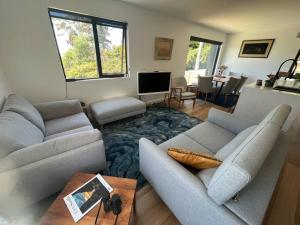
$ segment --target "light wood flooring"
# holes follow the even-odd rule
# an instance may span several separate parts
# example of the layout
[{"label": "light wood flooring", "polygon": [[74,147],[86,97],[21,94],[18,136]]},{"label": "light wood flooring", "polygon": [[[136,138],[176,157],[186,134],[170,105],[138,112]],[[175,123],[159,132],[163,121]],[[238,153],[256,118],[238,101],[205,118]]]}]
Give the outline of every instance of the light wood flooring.
[{"label": "light wood flooring", "polygon": [[[264,225],[300,225],[300,116],[298,116],[297,120],[288,132],[290,143],[287,157],[269,207],[264,221]],[[136,212],[135,225],[176,225],[180,224],[176,218],[167,207],[160,199],[151,186],[149,184],[137,192],[136,201]],[[180,108],[181,111],[206,121],[208,115],[209,109],[213,107],[226,111],[229,111],[225,108],[208,103],[204,104],[202,100],[197,100],[195,107],[192,107],[192,103],[188,101]],[[172,107],[177,108],[177,103],[171,102]]]}]

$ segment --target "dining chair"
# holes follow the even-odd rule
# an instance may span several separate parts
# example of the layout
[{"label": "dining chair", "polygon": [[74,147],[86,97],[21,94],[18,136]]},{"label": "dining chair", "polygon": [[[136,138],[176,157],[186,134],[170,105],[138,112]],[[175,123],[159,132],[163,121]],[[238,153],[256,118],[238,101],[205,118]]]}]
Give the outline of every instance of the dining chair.
[{"label": "dining chair", "polygon": [[198,76],[198,82],[197,95],[200,94],[205,94],[205,103],[207,102],[207,98],[208,94],[212,94],[212,100],[214,100],[216,95],[216,93],[218,89],[214,87],[213,86],[213,76]]},{"label": "dining chair", "polygon": [[244,76],[241,76],[240,80],[236,87],[234,91],[235,93],[235,94],[239,95],[240,93],[241,88],[242,88],[246,81],[247,81],[248,77]]},{"label": "dining chair", "polygon": [[236,88],[241,79],[240,78],[230,77],[227,83],[226,82],[226,86],[225,84],[220,91],[220,94],[224,95],[224,104],[228,103],[227,102],[227,100],[228,96],[233,95],[235,90],[236,90]]},{"label": "dining chair", "polygon": [[[193,100],[193,108],[194,108],[196,100],[196,93],[190,91],[190,87],[187,84],[185,77],[176,77],[171,79],[171,92],[170,97],[174,96],[173,97],[178,101],[178,107],[182,106],[181,105],[181,101],[183,104],[185,100]],[[196,91],[197,93],[197,90]]]}]

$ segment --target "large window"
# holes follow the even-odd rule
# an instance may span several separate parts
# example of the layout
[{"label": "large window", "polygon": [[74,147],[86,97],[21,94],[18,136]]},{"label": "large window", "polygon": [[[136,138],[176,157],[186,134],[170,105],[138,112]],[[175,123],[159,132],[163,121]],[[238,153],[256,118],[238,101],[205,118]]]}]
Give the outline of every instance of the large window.
[{"label": "large window", "polygon": [[189,84],[197,84],[199,75],[203,76],[208,75],[214,75],[220,49],[222,43],[216,41],[204,39],[192,36],[190,40],[188,55],[186,63],[186,67],[185,76],[187,79]]},{"label": "large window", "polygon": [[66,80],[71,81],[89,79],[119,77],[123,77],[128,74],[126,36],[127,23],[98,18],[51,8],[49,12],[63,68]]}]

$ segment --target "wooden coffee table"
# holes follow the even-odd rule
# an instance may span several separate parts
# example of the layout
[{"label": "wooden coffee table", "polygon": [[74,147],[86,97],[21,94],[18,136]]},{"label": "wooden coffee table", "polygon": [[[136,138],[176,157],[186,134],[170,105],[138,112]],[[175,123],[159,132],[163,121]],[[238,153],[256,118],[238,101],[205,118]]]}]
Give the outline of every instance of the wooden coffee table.
[{"label": "wooden coffee table", "polygon": [[[63,190],[49,208],[46,213],[42,218],[40,224],[43,225],[70,225],[74,224],[79,225],[94,225],[99,206],[99,204],[95,207],[76,223],[74,221],[63,199],[67,195],[86,182],[96,175],[94,174],[81,173],[79,172],[74,175]],[[122,178],[117,177],[103,176],[106,181],[111,185],[113,189],[113,193],[116,193],[120,195],[122,202],[122,212],[119,214],[116,225],[127,225],[133,223],[134,215],[134,206],[136,187],[136,180],[132,179]],[[103,209],[103,204],[102,204],[98,219],[97,225],[113,225],[115,221],[116,216],[111,212],[106,213]]]}]

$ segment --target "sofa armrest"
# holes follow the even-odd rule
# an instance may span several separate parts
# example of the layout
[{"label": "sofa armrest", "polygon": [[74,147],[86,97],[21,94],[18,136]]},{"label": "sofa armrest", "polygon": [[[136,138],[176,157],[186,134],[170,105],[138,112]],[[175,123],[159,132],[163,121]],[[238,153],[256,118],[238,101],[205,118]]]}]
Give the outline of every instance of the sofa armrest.
[{"label": "sofa armrest", "polygon": [[235,134],[237,134],[249,127],[257,124],[256,122],[248,119],[238,117],[233,114],[229,113],[213,108],[209,110],[208,121],[213,123],[230,131]]},{"label": "sofa armrest", "polygon": [[199,178],[170,157],[164,150],[152,142],[142,137],[139,142],[140,171],[159,195],[163,201],[167,204],[168,208],[172,211],[182,224],[199,224],[199,220],[204,224],[220,224],[221,220],[223,225],[230,225],[234,224],[236,225],[245,224],[232,213],[231,211],[224,207],[216,205],[211,198],[207,195],[207,191],[203,183]]},{"label": "sofa armrest", "polygon": [[7,170],[13,169],[32,163],[69,151],[73,149],[79,148],[94,142],[101,140],[101,134],[99,130],[95,129],[94,130],[84,131],[69,135],[59,137],[37,144],[18,150],[10,154],[4,158],[0,162],[0,173]]},{"label": "sofa armrest", "polygon": [[58,118],[75,114],[83,112],[81,106],[80,101],[76,99],[72,99],[74,100],[68,100],[49,102],[41,103],[34,105],[36,108],[41,114],[44,120],[45,121],[46,121]]}]

